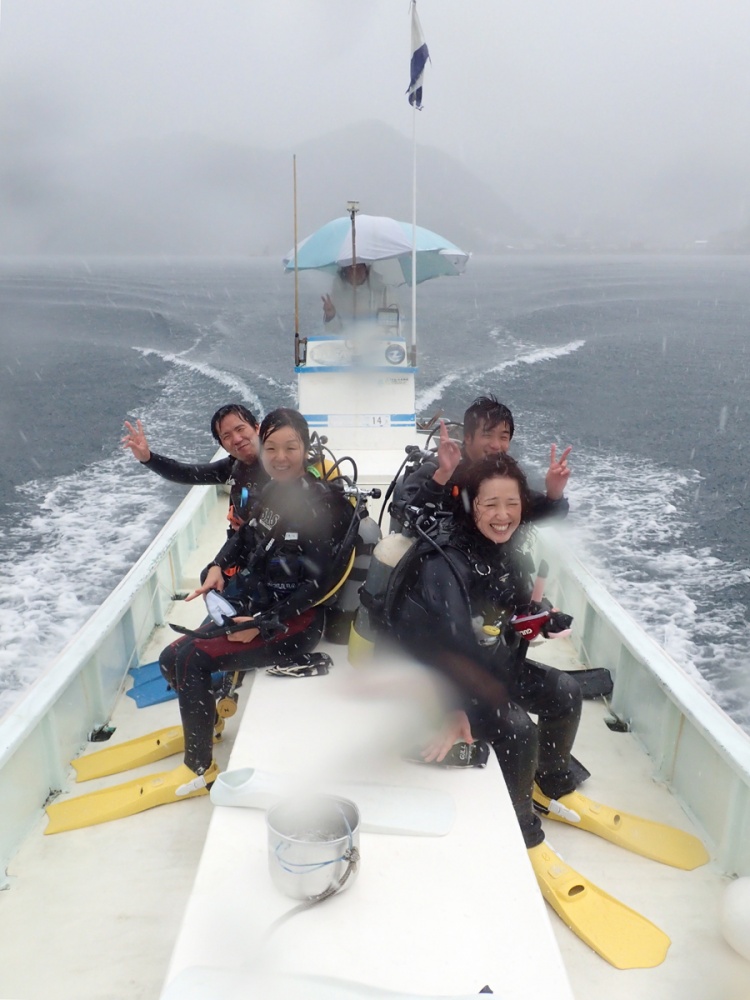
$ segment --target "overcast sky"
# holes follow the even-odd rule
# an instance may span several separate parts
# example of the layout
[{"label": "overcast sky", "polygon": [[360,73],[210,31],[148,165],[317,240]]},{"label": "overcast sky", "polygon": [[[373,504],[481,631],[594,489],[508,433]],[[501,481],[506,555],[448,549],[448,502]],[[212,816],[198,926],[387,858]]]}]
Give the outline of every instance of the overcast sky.
[{"label": "overcast sky", "polygon": [[[604,205],[614,190],[695,160],[714,173],[743,171],[750,163],[748,41],[750,34],[750,0],[419,0],[418,8],[430,53],[418,139],[446,150],[493,180],[507,203],[526,211],[574,216],[589,204]],[[39,132],[39,141],[66,148],[130,136],[190,131],[256,146],[287,148],[339,125],[375,118],[409,134],[412,115],[405,97],[410,51],[409,0],[0,0],[0,123]]]}]

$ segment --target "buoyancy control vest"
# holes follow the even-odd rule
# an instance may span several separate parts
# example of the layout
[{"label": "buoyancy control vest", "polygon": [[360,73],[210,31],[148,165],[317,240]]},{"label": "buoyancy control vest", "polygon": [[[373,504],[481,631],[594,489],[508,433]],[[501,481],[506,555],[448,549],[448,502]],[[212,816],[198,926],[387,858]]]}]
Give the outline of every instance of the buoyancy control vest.
[{"label": "buoyancy control vest", "polygon": [[460,533],[457,541],[455,520],[427,505],[421,514],[407,521],[404,534],[390,534],[376,546],[352,629],[349,648],[350,663],[361,663],[371,655],[377,634],[391,632],[399,617],[405,591],[414,581],[419,560],[435,552],[439,553],[463,597],[462,601],[471,617],[476,643],[486,647],[501,643],[515,647],[520,639],[535,637],[549,618],[538,605],[532,609],[529,605],[533,562],[527,554],[515,548],[502,553],[490,544]]},{"label": "buoyancy control vest", "polygon": [[447,541],[442,519],[436,517],[433,508],[429,508],[404,525],[403,533],[392,533],[382,538],[374,548],[364,584],[359,593],[359,606],[356,611],[350,634],[348,650],[349,662],[355,665],[363,663],[371,656],[377,635],[388,629],[391,605],[404,580],[413,559],[418,558],[420,554],[440,545],[440,540]]}]

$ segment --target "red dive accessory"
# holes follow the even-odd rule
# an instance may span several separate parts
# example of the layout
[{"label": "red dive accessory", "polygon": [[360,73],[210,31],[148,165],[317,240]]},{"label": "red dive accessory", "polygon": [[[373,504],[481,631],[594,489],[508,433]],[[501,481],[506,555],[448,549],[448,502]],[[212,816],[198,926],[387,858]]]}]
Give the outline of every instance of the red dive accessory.
[{"label": "red dive accessory", "polygon": [[518,612],[511,618],[510,623],[516,633],[529,642],[533,641],[541,634],[546,638],[558,638],[569,635],[573,617],[551,607],[551,603],[542,597],[549,570],[548,564],[543,559],[539,566],[529,605]]}]

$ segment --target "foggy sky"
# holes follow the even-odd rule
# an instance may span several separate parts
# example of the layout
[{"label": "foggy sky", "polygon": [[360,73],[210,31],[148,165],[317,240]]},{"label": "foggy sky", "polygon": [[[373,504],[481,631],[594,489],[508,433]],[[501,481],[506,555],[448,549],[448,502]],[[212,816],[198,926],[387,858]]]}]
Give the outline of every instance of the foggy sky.
[{"label": "foggy sky", "polygon": [[[750,4],[745,0],[552,0],[419,0],[418,7],[431,57],[424,90],[425,109],[417,117],[418,140],[452,154],[490,183],[508,206],[548,230],[586,226],[591,219],[643,212],[658,215],[662,201],[682,200],[684,211],[719,227],[747,225],[750,205],[750,136],[746,124],[750,102],[747,44],[750,33]],[[21,133],[51,154],[76,152],[124,137],[152,137],[188,132],[262,148],[287,148],[343,125],[376,118],[410,136],[413,117],[405,97],[410,51],[408,0],[3,0],[0,15],[0,127]]]}]

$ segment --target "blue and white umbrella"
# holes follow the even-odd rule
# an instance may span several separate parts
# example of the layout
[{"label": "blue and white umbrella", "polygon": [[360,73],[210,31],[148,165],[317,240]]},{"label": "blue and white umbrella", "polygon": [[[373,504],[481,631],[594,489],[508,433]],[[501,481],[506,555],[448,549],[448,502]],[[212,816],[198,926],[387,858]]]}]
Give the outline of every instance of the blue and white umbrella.
[{"label": "blue and white umbrella", "polygon": [[[356,220],[356,261],[372,266],[387,285],[412,284],[412,224],[387,217],[357,215]],[[298,269],[312,269],[335,273],[339,268],[351,265],[353,260],[351,218],[344,216],[331,221],[298,244]],[[440,276],[462,274],[470,255],[449,241],[422,227],[416,227],[416,283]],[[294,271],[294,250],[284,257],[285,271]]]}]

